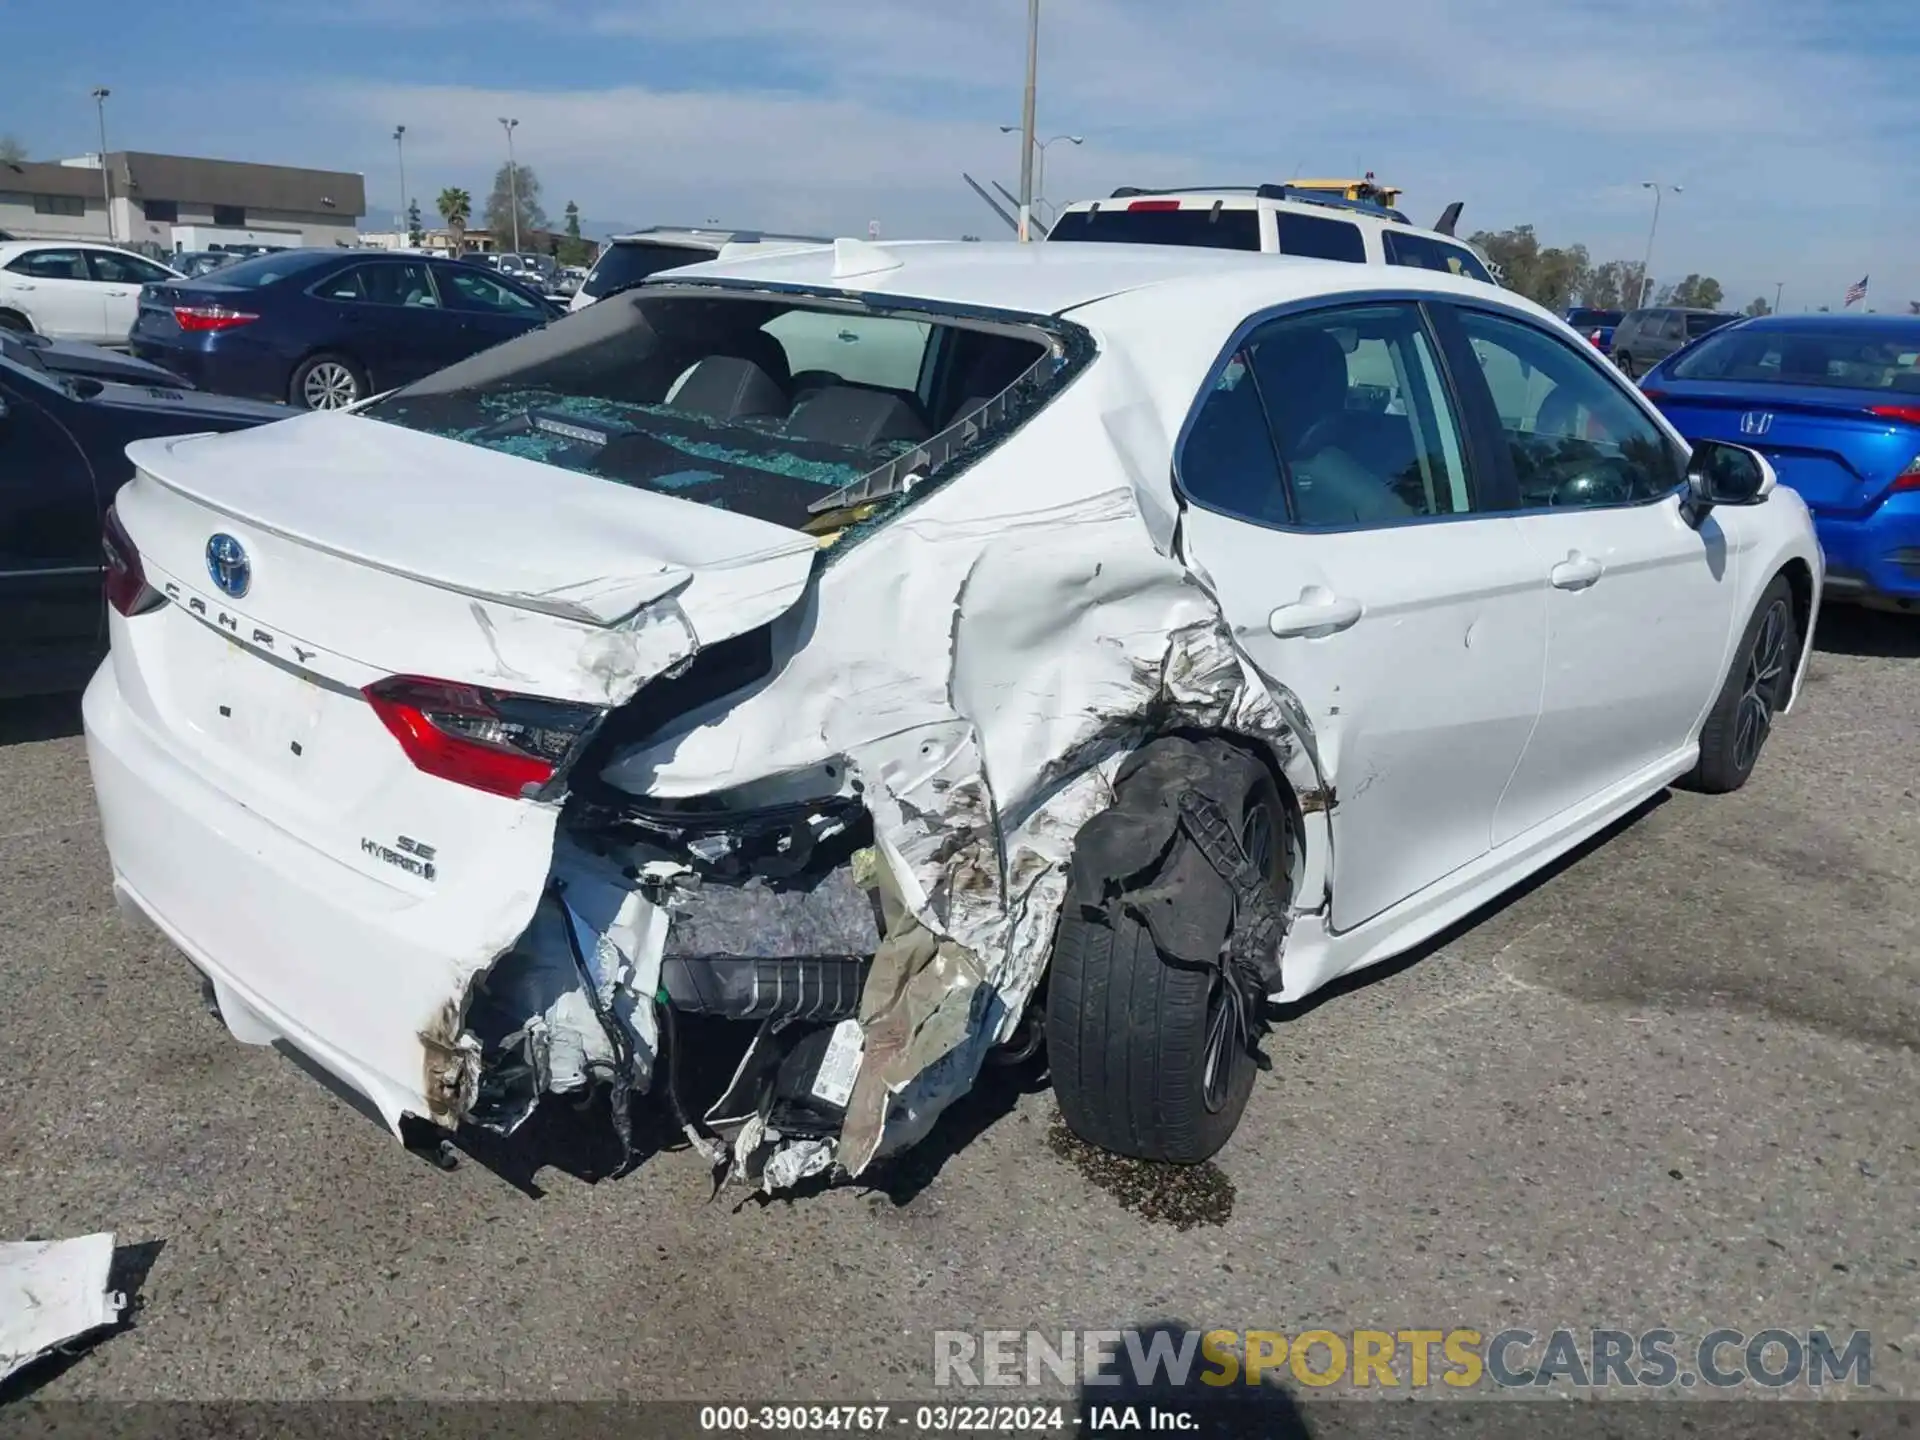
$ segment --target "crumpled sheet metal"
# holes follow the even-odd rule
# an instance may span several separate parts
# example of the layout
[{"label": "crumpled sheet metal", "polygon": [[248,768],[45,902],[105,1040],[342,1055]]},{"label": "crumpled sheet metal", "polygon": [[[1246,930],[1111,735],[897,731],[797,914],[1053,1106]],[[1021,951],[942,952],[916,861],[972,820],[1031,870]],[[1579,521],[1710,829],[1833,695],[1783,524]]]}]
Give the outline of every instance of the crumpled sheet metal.
[{"label": "crumpled sheet metal", "polygon": [[1160,551],[1133,486],[1116,473],[1109,488],[1048,510],[950,516],[942,493],[845,557],[825,578],[813,632],[775,681],[735,705],[722,720],[616,762],[605,776],[657,794],[696,795],[746,782],[741,757],[751,754],[753,774],[772,775],[842,756],[872,815],[895,920],[875,959],[860,1011],[867,1042],[834,1160],[851,1174],[922,1139],[945,1107],[970,1087],[989,1048],[1011,1035],[1045,967],[1076,831],[1109,803],[1117,763],[1150,735],[1183,726],[1232,731],[1266,746],[1300,795],[1323,789],[1309,726],[1296,701],[1250,668],[1211,594],[1183,563]]},{"label": "crumpled sheet metal", "polygon": [[126,1304],[125,1296],[108,1288],[114,1249],[114,1234],[105,1232],[59,1241],[37,1241],[0,1244],[0,1382],[44,1355],[118,1320]]}]

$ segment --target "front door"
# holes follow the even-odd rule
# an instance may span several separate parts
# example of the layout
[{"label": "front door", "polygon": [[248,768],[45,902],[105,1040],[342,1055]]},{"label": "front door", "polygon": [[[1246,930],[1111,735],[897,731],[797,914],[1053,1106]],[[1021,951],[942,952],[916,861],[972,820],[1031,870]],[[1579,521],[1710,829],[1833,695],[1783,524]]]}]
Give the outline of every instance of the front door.
[{"label": "front door", "polygon": [[1545,650],[1545,600],[1536,559],[1512,515],[1492,513],[1488,457],[1468,441],[1423,307],[1397,302],[1320,309],[1275,318],[1251,330],[1210,386],[1178,456],[1185,556],[1213,587],[1242,646],[1263,673],[1303,702],[1332,785],[1333,929],[1350,930],[1488,852],[1496,809],[1537,719]]},{"label": "front door", "polygon": [[51,691],[78,686],[99,656],[104,640],[100,520],[91,471],[82,452],[53,413],[64,402],[46,386],[8,375],[0,380],[0,615],[0,696]]},{"label": "front door", "polygon": [[125,345],[138,314],[141,287],[150,283],[163,283],[176,278],[165,268],[138,256],[105,249],[88,249],[86,254],[91,276],[100,295],[103,315],[103,337],[107,344]]},{"label": "front door", "polygon": [[1494,841],[1501,844],[1681,753],[1723,678],[1738,560],[1712,514],[1696,529],[1679,514],[1686,458],[1610,369],[1581,347],[1514,315],[1450,306],[1441,323],[1456,323],[1475,359],[1519,496],[1518,526],[1547,585],[1548,648],[1540,721],[1497,814]]}]

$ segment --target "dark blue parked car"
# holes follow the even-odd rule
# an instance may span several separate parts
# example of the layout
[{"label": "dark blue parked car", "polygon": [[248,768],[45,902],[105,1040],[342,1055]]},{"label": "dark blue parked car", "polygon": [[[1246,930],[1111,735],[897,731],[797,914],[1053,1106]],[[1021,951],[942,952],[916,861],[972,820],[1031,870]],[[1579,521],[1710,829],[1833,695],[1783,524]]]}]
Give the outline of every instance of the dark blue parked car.
[{"label": "dark blue parked car", "polygon": [[205,391],[278,400],[311,409],[337,408],[417,379],[557,317],[559,309],[515,282],[470,265],[419,256],[333,249],[278,251],[224,267],[203,278],[144,286],[129,342],[135,355],[174,370]]},{"label": "dark blue parked car", "polygon": [[1588,307],[1573,307],[1565,312],[1566,322],[1605,355],[1610,354],[1615,330],[1623,317],[1623,311]]},{"label": "dark blue parked car", "polygon": [[1641,387],[1689,440],[1721,439],[1758,449],[1769,458],[1781,482],[1798,490],[1812,512],[1827,562],[1827,596],[1920,612],[1920,317],[1805,315],[1750,319],[1719,329],[1651,369]]}]

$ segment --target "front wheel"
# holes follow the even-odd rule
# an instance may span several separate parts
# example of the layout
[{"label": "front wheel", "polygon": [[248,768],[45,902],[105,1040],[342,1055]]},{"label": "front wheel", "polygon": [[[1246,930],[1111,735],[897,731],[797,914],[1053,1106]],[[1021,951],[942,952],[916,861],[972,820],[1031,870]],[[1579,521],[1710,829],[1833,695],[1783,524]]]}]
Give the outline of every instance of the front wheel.
[{"label": "front wheel", "polygon": [[306,358],[294,371],[289,386],[289,403],[310,410],[329,410],[346,408],[369,394],[365,375],[353,361],[341,355],[323,353]]},{"label": "front wheel", "polygon": [[1776,576],[1765,590],[1735,652],[1732,667],[1702,729],[1698,764],[1688,778],[1689,787],[1708,793],[1728,793],[1745,785],[1769,736],[1775,716],[1791,696],[1800,646],[1790,587],[1784,576]]},{"label": "front wheel", "polygon": [[[1257,1067],[1253,1044],[1261,996],[1250,996],[1215,955],[1208,964],[1165,954],[1154,937],[1204,933],[1223,916],[1200,887],[1213,885],[1213,874],[1181,851],[1187,842],[1175,837],[1156,877],[1131,876],[1142,888],[1098,912],[1074,899],[1099,889],[1099,878],[1077,874],[1056,933],[1048,985],[1046,1031],[1050,1075],[1064,1121],[1078,1137],[1113,1152],[1156,1161],[1199,1163],[1217,1152],[1233,1134],[1248,1103]],[[1224,741],[1161,740],[1147,747],[1119,777],[1114,812],[1153,827],[1163,806],[1177,809],[1180,788],[1190,786],[1219,800],[1245,854],[1283,911],[1288,896],[1290,828],[1275,783],[1263,764]],[[1076,845],[1075,865],[1084,868],[1086,846]]]}]

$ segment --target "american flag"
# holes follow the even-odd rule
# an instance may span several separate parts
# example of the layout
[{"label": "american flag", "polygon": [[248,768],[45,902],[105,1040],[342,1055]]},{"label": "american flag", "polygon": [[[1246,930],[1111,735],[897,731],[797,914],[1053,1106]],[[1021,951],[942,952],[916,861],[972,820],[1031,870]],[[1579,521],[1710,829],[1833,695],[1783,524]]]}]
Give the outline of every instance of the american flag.
[{"label": "american flag", "polygon": [[1861,280],[1846,290],[1843,301],[1843,308],[1848,307],[1864,299],[1867,293],[1868,283],[1868,277],[1863,276]]}]

